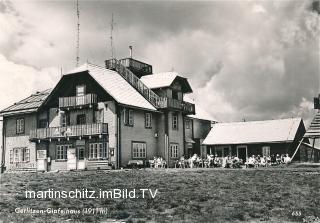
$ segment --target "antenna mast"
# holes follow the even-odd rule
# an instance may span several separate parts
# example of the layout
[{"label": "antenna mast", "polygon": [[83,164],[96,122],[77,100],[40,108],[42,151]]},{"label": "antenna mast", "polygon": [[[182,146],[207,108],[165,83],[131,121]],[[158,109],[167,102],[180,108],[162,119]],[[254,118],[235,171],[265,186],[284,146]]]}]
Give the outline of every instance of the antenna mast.
[{"label": "antenna mast", "polygon": [[111,53],[111,59],[114,59],[115,55],[114,57],[114,53],[113,38],[113,31],[115,23],[114,22],[114,17],[112,12],[111,24],[109,25],[111,25],[110,29],[111,27],[110,33],[110,37]]},{"label": "antenna mast", "polygon": [[77,36],[76,51],[76,67],[78,67],[79,63],[79,58],[80,60],[79,55],[80,39],[80,16],[79,5],[79,1],[77,0],[76,4],[77,3],[76,7],[77,5]]}]

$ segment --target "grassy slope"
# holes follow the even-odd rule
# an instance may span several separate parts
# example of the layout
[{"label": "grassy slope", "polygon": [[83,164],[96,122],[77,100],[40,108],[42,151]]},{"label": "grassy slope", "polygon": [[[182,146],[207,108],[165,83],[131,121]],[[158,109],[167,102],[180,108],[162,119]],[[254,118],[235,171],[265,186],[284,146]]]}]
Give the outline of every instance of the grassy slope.
[{"label": "grassy slope", "polygon": [[[150,221],[163,222],[225,222],[248,221],[283,222],[302,221],[303,216],[315,216],[320,217],[320,169],[302,169],[268,168],[266,169],[244,170],[209,169],[185,170],[135,170],[125,171],[91,172],[44,173],[36,174],[32,173],[2,174],[1,181],[0,220],[10,220],[14,222],[48,222],[72,219],[71,221],[92,222],[103,220],[105,216],[100,215],[88,216],[30,215],[13,213],[16,207],[44,208],[53,207],[58,208],[107,207],[109,211],[109,218],[118,218],[132,213],[133,221],[138,222]],[[159,189],[159,195],[154,199],[119,200],[93,199],[64,199],[30,200],[25,199],[23,193],[26,189],[33,190],[48,190],[48,188],[59,190],[72,190],[86,188],[98,191],[100,188],[106,190],[112,188],[144,188]],[[292,211],[301,211],[302,217],[291,216]]]}]

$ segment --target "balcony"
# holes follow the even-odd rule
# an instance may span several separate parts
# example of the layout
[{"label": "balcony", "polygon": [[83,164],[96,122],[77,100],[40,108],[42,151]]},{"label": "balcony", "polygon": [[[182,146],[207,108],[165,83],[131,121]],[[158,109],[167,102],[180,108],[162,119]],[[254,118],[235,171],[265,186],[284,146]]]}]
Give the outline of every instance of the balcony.
[{"label": "balcony", "polygon": [[80,96],[64,97],[60,97],[59,100],[59,108],[62,109],[80,108],[85,107],[90,107],[95,104],[97,103],[97,95],[95,94],[85,94],[87,95]]},{"label": "balcony", "polygon": [[68,138],[77,137],[92,136],[107,135],[108,133],[108,124],[106,123],[98,123],[94,124],[76,125],[71,126],[61,127],[55,127],[43,128],[32,130],[30,132],[30,139],[31,141],[36,140],[47,140],[57,138]]},{"label": "balcony", "polygon": [[164,107],[165,108],[177,110],[181,111],[187,114],[195,114],[195,105],[191,103],[175,99],[170,98],[166,98],[166,103]]},{"label": "balcony", "polygon": [[[141,78],[141,76],[152,74],[152,66],[150,65],[134,59],[132,58],[125,58],[119,60],[120,64],[128,69],[132,72],[138,77]],[[114,61],[114,60],[111,59],[106,61],[106,68],[108,69],[112,69]]]}]

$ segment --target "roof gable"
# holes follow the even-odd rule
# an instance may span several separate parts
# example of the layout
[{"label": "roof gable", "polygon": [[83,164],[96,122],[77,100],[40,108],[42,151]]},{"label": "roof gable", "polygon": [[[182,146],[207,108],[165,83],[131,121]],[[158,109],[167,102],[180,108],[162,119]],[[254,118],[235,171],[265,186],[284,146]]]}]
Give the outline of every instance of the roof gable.
[{"label": "roof gable", "polygon": [[47,90],[33,94],[30,96],[4,109],[0,112],[1,115],[12,115],[22,113],[28,113],[37,111],[40,106],[41,106],[49,95],[51,93],[52,89],[47,89]]},{"label": "roof gable", "polygon": [[157,109],[149,102],[132,86],[119,74],[113,70],[109,70],[99,66],[87,63],[79,67],[65,75],[75,74],[87,71],[91,77],[95,79],[104,89],[110,96],[114,98],[114,100],[121,104],[129,106],[136,107],[144,109],[156,111]]},{"label": "roof gable", "polygon": [[294,140],[299,127],[301,122],[303,124],[302,118],[293,118],[291,119],[272,120],[262,121],[245,122],[225,123],[218,123],[213,126],[203,143],[207,145],[221,145],[240,144],[259,143],[286,142]]},{"label": "roof gable", "polygon": [[148,87],[152,89],[168,87],[172,86],[173,83],[177,81],[180,83],[181,83],[183,91],[186,93],[192,93],[192,89],[187,79],[183,77],[176,72],[165,72],[163,73],[158,73],[150,75],[146,75],[141,77],[141,81]]}]

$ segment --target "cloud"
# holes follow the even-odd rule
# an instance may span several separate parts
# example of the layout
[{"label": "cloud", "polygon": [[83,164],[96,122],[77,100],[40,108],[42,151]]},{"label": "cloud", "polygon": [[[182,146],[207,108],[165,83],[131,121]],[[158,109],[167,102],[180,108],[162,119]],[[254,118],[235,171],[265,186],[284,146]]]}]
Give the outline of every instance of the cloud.
[{"label": "cloud", "polygon": [[2,55],[0,55],[0,73],[2,74],[0,77],[0,105],[1,105],[0,109],[3,109],[20,100],[27,97],[33,93],[53,87],[58,81],[60,77],[60,73],[58,69],[53,67],[45,68],[39,70],[29,66],[14,63]]},{"label": "cloud", "polygon": [[[312,10],[312,1],[293,1],[225,1],[189,2],[159,1],[152,2],[102,1],[80,1],[80,60],[83,64],[87,60],[102,65],[104,60],[110,56],[110,21],[112,12],[115,18],[114,42],[118,59],[128,56],[128,45],[134,45],[133,54],[135,58],[152,64],[155,72],[167,71],[173,69],[181,73],[189,79],[194,90],[194,97],[197,103],[220,121],[271,119],[301,115],[309,120],[313,113],[306,106],[318,92],[319,74],[319,14]],[[18,100],[47,83],[48,86],[58,81],[61,66],[65,72],[75,66],[76,11],[74,1],[12,1],[1,1],[0,6],[0,27],[2,35],[0,37],[1,70],[2,74],[1,81],[9,84],[1,86],[11,95],[6,101],[1,97],[3,105]],[[8,86],[20,80],[19,93],[15,95]],[[20,70],[27,74],[28,78],[16,71]]]}]

